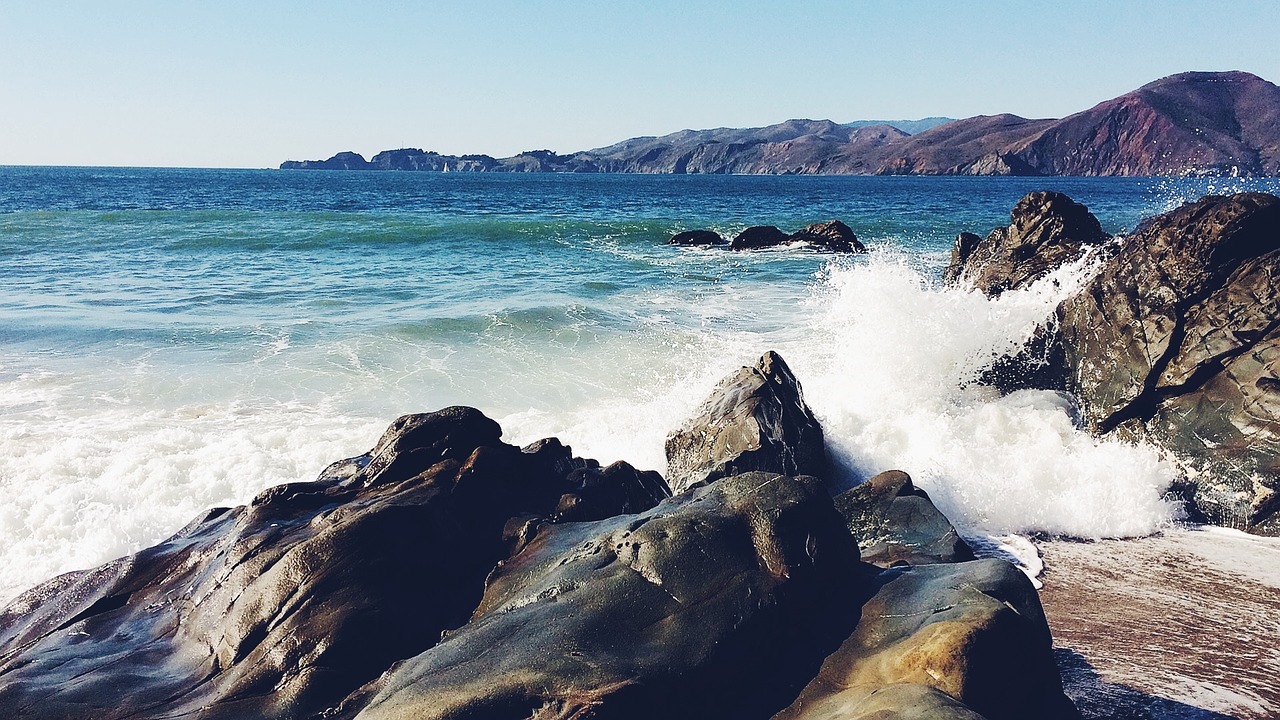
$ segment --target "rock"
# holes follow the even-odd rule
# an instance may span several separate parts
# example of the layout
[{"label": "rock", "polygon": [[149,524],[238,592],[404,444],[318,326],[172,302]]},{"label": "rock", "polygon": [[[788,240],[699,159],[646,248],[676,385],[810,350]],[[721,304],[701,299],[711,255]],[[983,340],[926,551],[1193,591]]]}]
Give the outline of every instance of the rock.
[{"label": "rock", "polygon": [[331,170],[366,170],[373,169],[361,154],[349,151],[338,153],[326,160],[288,161],[281,164],[280,169]]},{"label": "rock", "polygon": [[881,473],[842,493],[834,501],[852,535],[857,539],[863,560],[884,567],[901,563],[913,564],[948,563],[972,560],[975,555],[948,520],[933,504],[926,493],[914,486],[908,473],[893,470]]},{"label": "rock", "polygon": [[713,246],[726,244],[726,241],[716,232],[708,230],[691,230],[678,233],[672,236],[667,244],[681,246]]},{"label": "rock", "polygon": [[747,228],[738,234],[730,243],[730,250],[750,250],[774,247],[791,243],[791,237],[774,226],[753,226]]},{"label": "rock", "polygon": [[854,594],[858,554],[818,479],[748,472],[673,498],[642,514],[545,528],[525,550],[495,570],[470,622],[427,651],[404,661],[367,690],[360,718],[421,718],[494,720],[549,717],[647,718],[766,717],[787,704],[856,621],[859,597]]},{"label": "rock", "polygon": [[576,459],[558,441],[544,441],[527,452],[501,442],[499,426],[472,408],[452,408],[397,419],[369,454],[329,466],[317,482],[290,483],[265,490],[249,506],[213,509],[171,538],[151,548],[92,570],[66,574],[22,594],[0,614],[0,716],[52,718],[198,717],[207,718],[307,718],[327,710],[397,661],[435,646],[444,631],[464,625],[483,595],[486,575],[512,551],[512,519],[554,524],[562,518],[590,520],[651,508],[666,493],[659,477],[620,464],[600,470],[597,463]]},{"label": "rock", "polygon": [[665,449],[668,464],[667,479],[673,492],[678,494],[726,476],[757,470],[789,475],[827,476],[828,464],[822,428],[804,401],[801,387],[782,357],[771,351],[764,354],[753,367],[744,367],[721,381],[693,418],[666,438]]},{"label": "rock", "polygon": [[790,242],[804,242],[813,248],[835,252],[850,253],[861,253],[866,251],[865,247],[849,227],[838,219],[822,223],[812,224],[790,236]]},{"label": "rock", "polygon": [[1005,291],[1026,286],[1054,270],[1080,257],[1088,247],[1098,245],[1110,239],[1087,208],[1059,192],[1040,191],[1025,195],[1012,209],[1010,226],[993,230],[985,240],[975,243],[971,234],[960,234],[953,250],[951,263],[943,274],[947,278],[995,297]]},{"label": "rock", "polygon": [[1213,195],[1142,223],[1085,289],[1059,307],[1058,318],[1069,377],[1088,425],[1099,434],[1117,431],[1150,437],[1181,457],[1199,489],[1196,501],[1213,522],[1258,532],[1280,533],[1280,315],[1280,198],[1258,192],[1224,197]]},{"label": "rock", "polygon": [[1052,638],[1035,590],[1026,576],[1004,560],[988,559],[961,563],[895,568],[882,572],[880,589],[862,608],[858,628],[824,662],[816,678],[807,685],[792,705],[775,716],[775,720],[834,720],[838,718],[894,718],[903,717],[1005,720],[1032,718],[1069,720],[1079,715],[1064,694],[1052,654]]}]

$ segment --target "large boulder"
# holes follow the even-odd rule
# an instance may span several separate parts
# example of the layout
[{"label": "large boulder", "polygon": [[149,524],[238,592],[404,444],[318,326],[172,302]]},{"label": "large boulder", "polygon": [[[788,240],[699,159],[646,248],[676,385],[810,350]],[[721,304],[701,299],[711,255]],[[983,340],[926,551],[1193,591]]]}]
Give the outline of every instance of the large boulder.
[{"label": "large boulder", "polygon": [[793,234],[789,238],[789,242],[802,242],[815,249],[845,253],[866,253],[866,249],[848,225],[838,220],[832,220],[825,222],[812,224]]},{"label": "large boulder", "polygon": [[723,379],[695,415],[666,438],[667,479],[673,492],[677,494],[727,476],[750,471],[765,471],[788,475],[811,475],[827,478],[828,460],[821,426],[805,402],[800,385],[781,356],[769,350],[753,367],[744,367]]},{"label": "large boulder", "polygon": [[775,720],[844,720],[848,718],[938,718],[944,720],[1018,720],[1025,718],[1068,720],[1079,715],[1064,693],[1052,654],[1052,640],[1036,591],[1026,576],[1004,560],[988,559],[962,563],[889,569],[880,574],[881,589],[862,606],[859,627],[824,662],[818,674],[787,709],[775,716]]},{"label": "large boulder", "polygon": [[1280,197],[1250,192],[1228,197],[1210,196],[1144,222],[1084,290],[1061,305],[1058,318],[1069,379],[1090,427],[1101,434],[1115,431],[1152,438],[1182,458],[1199,489],[1197,503],[1213,522],[1273,534],[1280,531],[1280,312]]},{"label": "large boulder", "polygon": [[840,494],[834,501],[852,535],[857,539],[863,561],[885,567],[903,563],[911,564],[946,563],[973,560],[973,552],[946,517],[935,507],[926,492],[916,487],[906,472],[891,470],[879,474]]},{"label": "large boulder", "polygon": [[24,593],[0,613],[0,716],[44,718],[130,718],[197,716],[204,718],[294,718],[318,715],[401,659],[435,646],[443,632],[463,625],[481,600],[487,574],[517,546],[511,528],[534,517],[546,523],[595,519],[652,508],[667,492],[657,474],[579,460],[556,441],[543,442],[526,452],[501,442],[499,426],[475,409],[460,407],[397,419],[369,454],[331,465],[317,481],[282,485],[265,490],[247,506],[213,509],[171,538],[151,548],[91,570],[65,574]]},{"label": "large boulder", "polygon": [[857,552],[818,479],[748,472],[673,498],[642,514],[545,528],[527,548],[495,570],[472,620],[432,649],[402,662],[351,704],[364,706],[361,718],[516,720],[532,717],[650,718],[765,717],[786,705],[857,620],[857,583],[871,579],[857,570]]},{"label": "large boulder", "polygon": [[1012,209],[1009,226],[996,228],[983,241],[968,233],[958,235],[949,265],[943,273],[947,281],[975,288],[994,298],[1005,291],[1026,286],[1061,266],[1082,256],[1087,248],[1101,244],[1110,239],[1087,208],[1061,193],[1040,190],[1024,196]]}]

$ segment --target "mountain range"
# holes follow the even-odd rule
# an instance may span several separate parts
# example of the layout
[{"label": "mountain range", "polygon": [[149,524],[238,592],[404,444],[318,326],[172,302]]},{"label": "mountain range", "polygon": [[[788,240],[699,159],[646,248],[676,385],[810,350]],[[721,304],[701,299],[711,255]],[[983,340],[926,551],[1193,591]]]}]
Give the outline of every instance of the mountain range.
[{"label": "mountain range", "polygon": [[1065,175],[1088,176],[1280,175],[1280,87],[1247,72],[1191,72],[1170,76],[1062,119],[1029,119],[1010,114],[952,119],[936,117],[915,121],[859,121],[842,125],[828,120],[794,119],[762,128],[686,130],[658,137],[636,137],[605,147],[562,155],[544,149],[499,159],[484,155],[451,156],[412,148],[382,151],[369,160],[354,152],[342,152],[326,160],[284,162],[280,169],[408,170],[431,171],[917,175]]}]

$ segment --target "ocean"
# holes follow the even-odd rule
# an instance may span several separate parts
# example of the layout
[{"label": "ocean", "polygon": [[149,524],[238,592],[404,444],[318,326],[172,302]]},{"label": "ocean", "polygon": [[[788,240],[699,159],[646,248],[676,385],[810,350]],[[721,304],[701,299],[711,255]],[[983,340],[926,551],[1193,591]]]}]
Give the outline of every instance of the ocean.
[{"label": "ocean", "polygon": [[[940,285],[940,278],[957,232],[989,233],[1027,191],[1052,188],[1086,204],[1113,234],[1131,230],[1140,219],[1209,193],[1280,189],[1277,179],[1160,179],[521,175],[6,167],[0,173],[0,602],[57,573],[93,566],[162,540],[208,507],[242,504],[270,485],[313,478],[328,462],[366,452],[394,417],[456,404],[474,405],[501,423],[506,441],[521,445],[555,434],[582,456],[664,470],[663,438],[693,412],[720,377],[771,349],[781,352],[798,376],[841,467],[841,485],[889,468],[905,469],[968,534],[992,537],[1041,533],[1087,538],[1140,536],[1170,526],[1178,511],[1162,494],[1176,470],[1153,448],[1094,439],[1077,428],[1070,399],[1047,391],[1000,396],[974,382],[992,358],[1016,348],[1088,274],[1087,263],[998,300]],[[774,224],[788,231],[828,218],[845,220],[871,249],[865,256],[837,256],[790,249],[746,253],[665,246],[675,231],[710,227],[729,237],[749,225]]]}]

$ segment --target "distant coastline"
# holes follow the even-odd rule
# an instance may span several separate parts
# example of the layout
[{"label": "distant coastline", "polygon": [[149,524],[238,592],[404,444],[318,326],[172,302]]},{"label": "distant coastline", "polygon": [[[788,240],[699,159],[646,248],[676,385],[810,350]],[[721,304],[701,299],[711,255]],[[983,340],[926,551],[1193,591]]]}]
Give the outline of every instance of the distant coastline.
[{"label": "distant coastline", "polygon": [[1009,114],[958,119],[932,117],[914,121],[862,121],[840,124],[827,120],[794,119],[762,128],[686,130],[658,137],[636,137],[609,146],[562,155],[549,150],[531,150],[504,159],[481,154],[447,155],[417,148],[386,149],[367,160],[357,152],[340,152],[325,160],[290,160],[279,165],[281,170],[382,170],[448,172],[550,172],[565,173],[915,175],[1042,176],[1280,176],[1280,87],[1247,72],[1187,72],[1154,81],[1136,90],[1061,119],[1029,119]]}]

